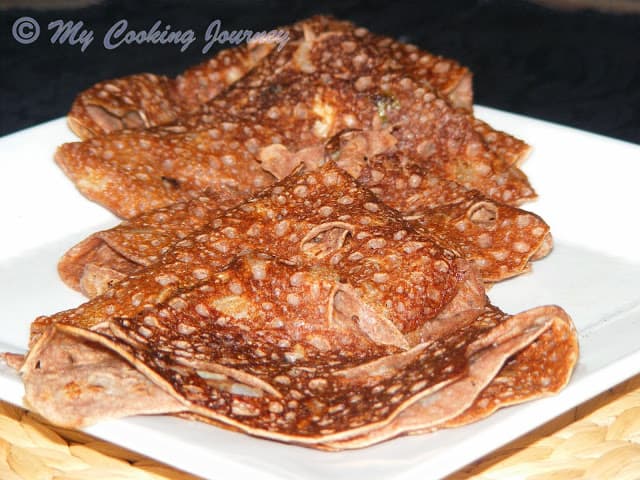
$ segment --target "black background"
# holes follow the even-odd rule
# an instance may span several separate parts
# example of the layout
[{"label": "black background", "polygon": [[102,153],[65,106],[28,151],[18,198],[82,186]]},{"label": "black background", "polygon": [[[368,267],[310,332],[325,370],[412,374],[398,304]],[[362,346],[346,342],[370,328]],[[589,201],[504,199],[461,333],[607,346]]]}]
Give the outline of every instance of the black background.
[{"label": "black background", "polygon": [[[174,75],[211,55],[203,55],[204,33],[211,20],[220,19],[224,29],[265,30],[317,13],[328,13],[357,22],[376,32],[390,35],[416,44],[435,53],[456,58],[474,72],[474,87],[476,103],[553,121],[640,143],[640,15],[553,10],[523,1],[457,0],[422,2],[397,1],[285,2],[280,1],[138,2],[115,0],[82,8],[49,10],[11,9],[0,12],[0,134],[5,134],[66,114],[75,94],[98,81],[144,71]],[[177,45],[123,45],[114,50],[106,50],[101,42],[107,31],[117,20],[128,19],[130,29],[148,30],[157,19],[177,30],[192,29],[198,39],[183,53]],[[81,21],[94,32],[95,40],[83,53],[78,46],[51,44],[47,23],[58,19]],[[34,44],[20,45],[12,36],[12,23],[24,14],[35,18],[41,26],[41,35]]]}]

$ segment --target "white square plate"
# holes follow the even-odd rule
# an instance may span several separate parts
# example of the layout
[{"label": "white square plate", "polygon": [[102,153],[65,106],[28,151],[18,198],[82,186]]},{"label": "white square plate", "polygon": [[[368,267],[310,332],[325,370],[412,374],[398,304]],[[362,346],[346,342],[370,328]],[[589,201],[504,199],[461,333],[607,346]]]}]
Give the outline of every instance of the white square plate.
[{"label": "white square plate", "polygon": [[[535,264],[533,273],[496,285],[489,294],[496,305],[511,313],[544,304],[560,304],[572,315],[579,332],[582,354],[569,386],[560,395],[505,409],[473,425],[427,435],[397,439],[359,451],[328,453],[261,440],[202,424],[169,417],[141,417],[105,422],[89,429],[89,433],[204,477],[237,478],[429,479],[446,475],[640,371],[640,238],[636,209],[640,204],[640,147],[635,145],[520,116],[478,107],[475,113],[494,126],[526,139],[535,149],[524,168],[541,198],[527,207],[542,216],[551,226],[557,246],[549,257]],[[26,350],[30,322],[39,314],[48,314],[80,304],[84,298],[67,288],[57,277],[56,263],[64,251],[93,231],[117,224],[117,218],[81,196],[51,160],[57,145],[75,139],[61,118],[0,139],[0,169],[3,179],[0,189],[1,224],[0,245],[0,350],[22,352]],[[0,398],[20,405],[23,387],[17,375],[0,365]]]}]

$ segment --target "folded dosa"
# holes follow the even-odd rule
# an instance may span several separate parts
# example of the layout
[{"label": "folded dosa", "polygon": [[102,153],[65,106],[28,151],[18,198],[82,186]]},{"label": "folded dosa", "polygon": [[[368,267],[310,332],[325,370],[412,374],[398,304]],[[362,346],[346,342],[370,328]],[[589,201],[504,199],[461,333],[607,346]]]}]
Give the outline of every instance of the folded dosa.
[{"label": "folded dosa", "polygon": [[[440,175],[467,187],[479,190],[492,199],[514,205],[535,198],[535,193],[517,164],[528,152],[526,144],[501,132],[497,132],[443,95],[456,81],[437,80],[459,70],[416,49],[341,22],[315,18],[291,27],[296,33],[282,51],[274,49],[258,59],[237,61],[252,66],[239,69],[244,73],[195,111],[184,115],[173,114],[167,103],[153,100],[153,84],[160,91],[170,91],[169,80],[140,75],[133,84],[159,113],[174,118],[169,122],[150,122],[151,111],[137,115],[120,113],[124,130],[116,126],[105,130],[112,133],[81,142],[63,145],[56,154],[57,163],[87,197],[105,206],[121,217],[129,218],[146,210],[189,198],[205,187],[216,190],[221,182],[210,182],[222,174],[218,164],[229,160],[246,181],[238,187],[248,196],[258,191],[246,186],[275,180],[255,166],[263,149],[285,149],[293,153],[320,147],[332,137],[348,129],[384,131],[396,138],[396,150],[438,171]],[[123,103],[134,102],[115,83],[111,88]],[[252,47],[243,47],[237,54],[242,58],[252,57]],[[151,194],[144,191],[145,184],[152,185]],[[82,123],[73,113],[71,122]],[[206,138],[207,131],[216,141]],[[233,125],[231,130],[219,127]]]},{"label": "folded dosa", "polygon": [[[29,405],[56,423],[75,426],[134,413],[173,413],[187,415],[262,437],[326,449],[362,447],[406,433],[419,432],[464,421],[463,414],[475,419],[502,405],[554,392],[568,381],[578,350],[574,331],[569,317],[559,307],[543,307],[511,317],[488,305],[482,284],[471,265],[454,251],[442,245],[419,225],[410,223],[356,183],[354,179],[330,162],[312,172],[294,174],[176,243],[156,263],[132,274],[83,306],[33,322],[31,349],[22,368]],[[530,380],[511,398],[491,382],[503,369],[503,376],[529,372]],[[518,365],[552,352],[547,363]]]},{"label": "folded dosa", "polygon": [[[438,176],[407,157],[396,154],[375,154],[379,149],[389,148],[383,136],[357,132],[340,136],[336,141],[348,140],[329,149],[329,156],[355,177],[360,185],[370,188],[382,202],[400,212],[406,219],[420,224],[442,242],[459,251],[474,264],[484,282],[493,283],[528,271],[530,261],[544,257],[551,249],[552,243],[548,225],[537,215],[487,198],[480,193]],[[91,297],[103,292],[110,285],[143,266],[151,265],[172,245],[189,233],[201,228],[218,216],[225,205],[232,204],[239,196],[232,194],[222,197],[210,194],[141,214],[111,229],[94,234],[67,252],[59,264],[59,273],[67,284]],[[302,166],[314,169],[326,161],[327,155],[318,151],[291,158],[277,157],[283,151],[277,148],[275,159],[266,166],[280,176],[273,166],[288,165],[287,171]]]},{"label": "folded dosa", "polygon": [[[221,50],[210,59],[185,71],[175,79],[151,74],[141,74],[100,82],[78,95],[73,104],[68,117],[70,126],[79,137],[85,139],[124,129],[145,128],[172,123],[180,117],[195,113],[210,100],[243,77],[273,51],[276,45],[270,42],[254,43]],[[289,36],[288,49],[280,56],[291,57],[300,43],[307,37],[330,32],[358,32],[359,38],[371,45],[377,44],[378,56],[395,56],[406,70],[420,82],[430,84],[455,106],[471,110],[472,104],[472,85],[470,71],[453,60],[437,56],[387,37],[376,36],[350,23],[325,16],[316,16],[279,29]]]}]

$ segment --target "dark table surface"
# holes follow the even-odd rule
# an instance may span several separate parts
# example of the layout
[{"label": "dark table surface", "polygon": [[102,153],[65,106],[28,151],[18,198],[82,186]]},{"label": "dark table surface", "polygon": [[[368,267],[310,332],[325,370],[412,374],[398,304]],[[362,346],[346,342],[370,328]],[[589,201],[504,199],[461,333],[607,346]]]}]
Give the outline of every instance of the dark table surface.
[{"label": "dark table surface", "polygon": [[[603,13],[588,10],[568,11],[547,8],[521,0],[500,1],[484,0],[469,1],[455,0],[423,2],[341,1],[333,2],[229,0],[185,2],[167,1],[148,3],[119,0],[98,2],[86,7],[60,8],[61,3],[78,3],[83,0],[49,0],[54,6],[35,8],[8,7],[8,2],[0,0],[0,136],[66,114],[75,94],[98,81],[144,71],[174,75],[211,55],[202,53],[205,31],[212,20],[220,19],[223,29],[267,29],[318,13],[328,13],[357,22],[376,32],[387,34],[418,45],[435,53],[458,59],[473,71],[476,103],[565,124],[640,144],[640,15]],[[130,29],[147,30],[159,19],[163,28],[171,24],[171,30],[193,30],[196,40],[183,53],[177,45],[124,45],[108,51],[102,43],[106,33],[119,19],[127,19]],[[83,52],[79,45],[51,43],[49,23],[58,19],[84,22],[84,28],[94,31],[94,40]],[[12,32],[13,22],[24,16],[32,17],[41,27],[40,37],[31,44],[18,43]],[[21,5],[35,3],[13,1]]]}]

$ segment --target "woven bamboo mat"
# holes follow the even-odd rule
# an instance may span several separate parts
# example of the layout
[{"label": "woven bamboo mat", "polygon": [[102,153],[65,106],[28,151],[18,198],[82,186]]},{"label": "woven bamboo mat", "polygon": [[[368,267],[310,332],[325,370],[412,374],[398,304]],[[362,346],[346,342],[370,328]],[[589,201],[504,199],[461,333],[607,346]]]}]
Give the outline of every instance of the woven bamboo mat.
[{"label": "woven bamboo mat", "polygon": [[[548,424],[451,476],[448,480],[494,480],[501,479],[552,480],[591,479],[640,480],[640,376],[636,376],[560,417]],[[78,480],[93,479],[126,480],[197,480],[192,476],[79,432],[51,427],[23,409],[0,402],[0,480]]]}]

